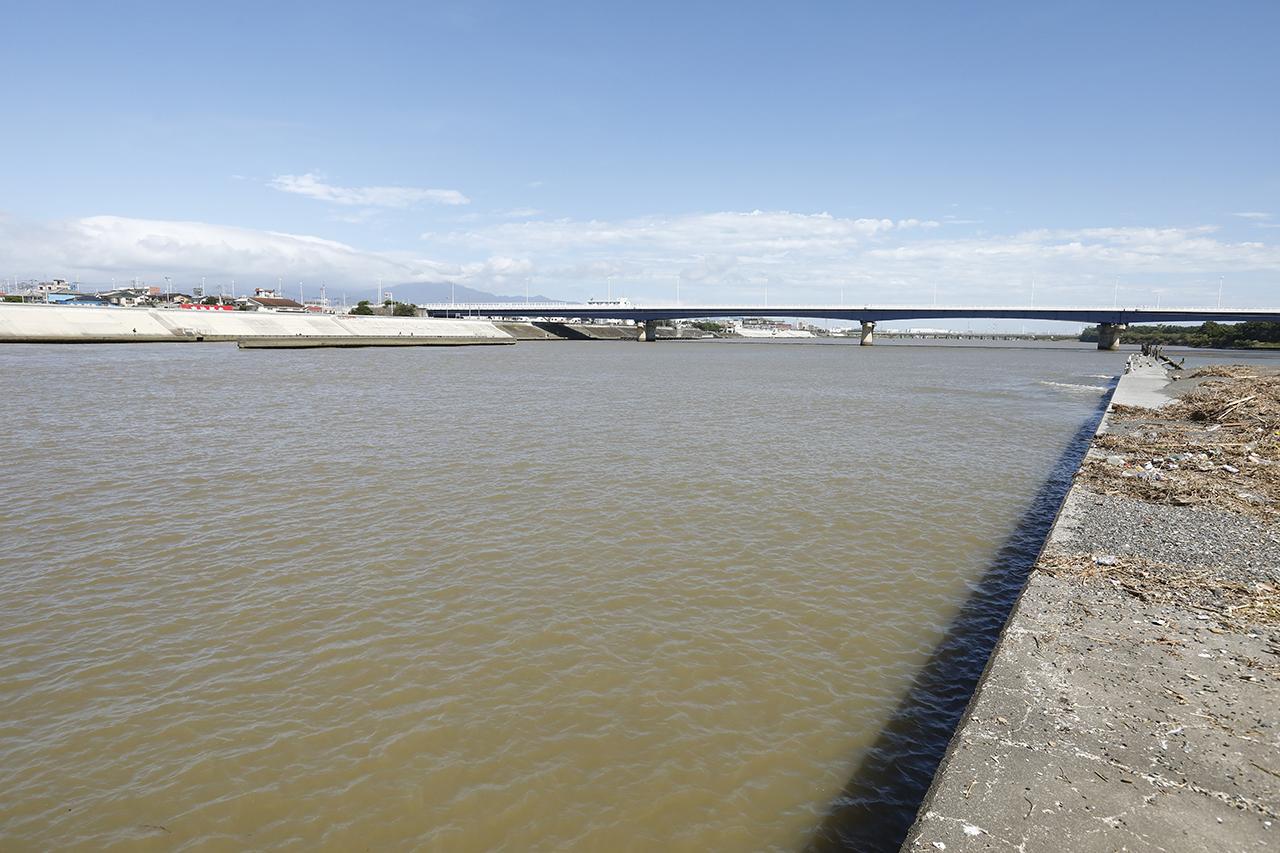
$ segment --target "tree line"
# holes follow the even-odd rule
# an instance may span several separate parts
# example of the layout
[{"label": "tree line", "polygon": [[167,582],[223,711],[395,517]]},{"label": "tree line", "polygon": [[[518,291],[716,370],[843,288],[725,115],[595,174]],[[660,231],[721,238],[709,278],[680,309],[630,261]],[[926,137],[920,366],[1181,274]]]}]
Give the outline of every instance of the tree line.
[{"label": "tree line", "polygon": [[[416,309],[414,305],[409,303],[394,302],[387,300],[383,302],[383,307],[391,307],[393,316],[404,317],[411,317],[416,316]],[[373,315],[375,312],[371,305],[370,300],[360,300],[356,306],[350,310],[349,314],[358,315]]]},{"label": "tree line", "polygon": [[[1131,326],[1121,334],[1122,342],[1134,344],[1146,343],[1179,346],[1221,348],[1280,348],[1280,322],[1252,321],[1230,324],[1207,321],[1197,326],[1185,326],[1160,324]],[[1091,326],[1082,331],[1078,339],[1083,342],[1097,342],[1099,334],[1098,326]]]}]

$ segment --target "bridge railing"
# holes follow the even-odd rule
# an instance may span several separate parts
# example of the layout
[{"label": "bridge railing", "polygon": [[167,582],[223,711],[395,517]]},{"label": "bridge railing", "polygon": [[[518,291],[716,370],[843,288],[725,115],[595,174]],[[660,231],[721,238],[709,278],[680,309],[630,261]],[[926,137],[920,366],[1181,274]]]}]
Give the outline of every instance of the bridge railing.
[{"label": "bridge railing", "polygon": [[770,304],[730,303],[632,303],[628,305],[543,301],[539,302],[457,302],[414,303],[419,307],[430,310],[549,309],[560,311],[575,309],[602,311],[613,309],[624,311],[672,310],[685,311],[703,309],[714,311],[764,311],[775,313],[787,310],[899,311],[903,310],[937,312],[964,311],[1028,311],[1130,312],[1134,311],[1178,313],[1185,312],[1206,313],[1239,313],[1280,314],[1280,308],[1213,306],[1130,305],[1110,306],[1091,305],[1081,306],[1053,305],[939,305],[840,303],[792,303]]}]

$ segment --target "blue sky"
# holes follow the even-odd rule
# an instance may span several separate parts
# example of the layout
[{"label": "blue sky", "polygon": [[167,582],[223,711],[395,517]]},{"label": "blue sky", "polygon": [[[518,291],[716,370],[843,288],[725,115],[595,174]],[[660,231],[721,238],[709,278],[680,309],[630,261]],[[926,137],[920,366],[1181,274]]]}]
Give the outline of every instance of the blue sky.
[{"label": "blue sky", "polygon": [[1085,4],[605,3],[57,3],[7,4],[0,155],[0,278],[78,277],[83,280],[233,278],[243,284],[301,280],[354,290],[375,282],[450,281],[499,292],[536,291],[567,299],[621,292],[640,300],[670,299],[679,276],[684,298],[714,302],[758,298],[767,284],[771,301],[930,301],[1001,304],[1027,302],[1034,278],[1039,304],[1110,303],[1117,277],[1126,304],[1209,304],[1224,276],[1227,301],[1251,306],[1280,304],[1280,66],[1274,46],[1280,11],[1275,2]]}]

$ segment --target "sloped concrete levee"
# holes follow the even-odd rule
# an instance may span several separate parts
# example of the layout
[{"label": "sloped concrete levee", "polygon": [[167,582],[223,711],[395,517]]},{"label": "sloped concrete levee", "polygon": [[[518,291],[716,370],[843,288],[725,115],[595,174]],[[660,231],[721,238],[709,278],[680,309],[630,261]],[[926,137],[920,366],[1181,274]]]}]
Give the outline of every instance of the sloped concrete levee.
[{"label": "sloped concrete levee", "polygon": [[516,340],[487,320],[392,317],[272,312],[213,311],[190,309],[81,307],[31,304],[0,304],[0,342],[31,343],[108,343],[233,341],[254,338],[371,339],[422,338],[437,344],[511,343]]},{"label": "sloped concrete levee", "polygon": [[574,340],[612,340],[635,341],[637,337],[637,329],[633,326],[597,324],[585,324],[539,321],[533,322],[497,320],[494,324],[518,340],[546,340],[551,341]]},{"label": "sloped concrete levee", "polygon": [[[1274,622],[1280,532],[1264,516],[1208,505],[1142,500],[1109,488],[1094,490],[1081,473],[1068,494],[1041,554],[1003,632],[902,848],[911,851],[1250,851],[1280,847],[1280,636]],[[1119,432],[1150,439],[1170,424],[1106,417],[1085,463],[1097,470],[1125,466],[1133,484],[1154,469],[1105,449]],[[1110,403],[1150,407],[1167,400],[1164,371],[1151,359],[1134,358]],[[1235,467],[1202,462],[1199,470],[1234,478]],[[1246,606],[1227,606],[1223,594],[1251,601]]]},{"label": "sloped concrete levee", "polygon": [[465,345],[508,345],[516,343],[516,338],[454,337],[427,336],[411,334],[396,336],[352,335],[302,335],[278,337],[270,336],[242,337],[236,342],[239,349],[310,349],[333,348],[396,347],[452,346]]},{"label": "sloped concrete levee", "polygon": [[530,322],[503,321],[494,321],[497,327],[519,341],[556,341],[565,339]]}]

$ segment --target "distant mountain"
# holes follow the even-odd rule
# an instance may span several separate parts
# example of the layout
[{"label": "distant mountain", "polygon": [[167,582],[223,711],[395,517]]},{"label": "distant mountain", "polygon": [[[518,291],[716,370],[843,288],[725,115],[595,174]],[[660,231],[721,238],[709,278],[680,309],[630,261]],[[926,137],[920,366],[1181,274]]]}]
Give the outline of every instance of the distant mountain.
[{"label": "distant mountain", "polygon": [[[451,285],[447,283],[418,283],[383,284],[383,294],[391,293],[397,301],[417,303],[443,303],[452,300],[458,302],[523,302],[525,298],[524,294],[517,295],[501,295],[475,289],[461,285]],[[377,300],[377,288],[367,290],[347,290],[346,295],[349,303],[353,304],[363,299]],[[530,301],[559,301],[543,295],[530,295]],[[331,299],[336,295],[331,293]]]}]

